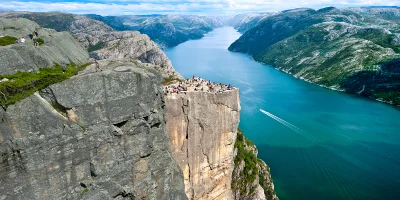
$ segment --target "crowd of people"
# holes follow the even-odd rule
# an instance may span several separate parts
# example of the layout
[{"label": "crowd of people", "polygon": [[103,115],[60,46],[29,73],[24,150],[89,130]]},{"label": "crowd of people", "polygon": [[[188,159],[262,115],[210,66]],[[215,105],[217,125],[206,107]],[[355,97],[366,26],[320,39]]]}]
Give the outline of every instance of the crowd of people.
[{"label": "crowd of people", "polygon": [[185,81],[169,85],[164,87],[164,94],[183,93],[196,91],[209,92],[217,94],[218,94],[236,89],[235,87],[229,84],[230,85],[208,81],[202,78],[193,76],[191,79],[186,79]]}]

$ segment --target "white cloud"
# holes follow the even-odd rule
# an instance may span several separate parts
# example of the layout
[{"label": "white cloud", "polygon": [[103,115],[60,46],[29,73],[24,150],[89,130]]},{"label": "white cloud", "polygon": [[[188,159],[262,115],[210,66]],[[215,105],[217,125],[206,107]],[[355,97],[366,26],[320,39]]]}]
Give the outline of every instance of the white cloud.
[{"label": "white cloud", "polygon": [[139,14],[188,14],[192,13],[201,14],[236,14],[246,12],[272,12],[301,7],[320,8],[328,6],[343,7],[366,6],[381,5],[392,6],[399,5],[399,0],[317,0],[319,1],[311,0],[104,0],[100,3],[96,0],[86,0],[88,3],[78,2],[51,2],[43,0],[29,2],[11,1],[0,2],[0,10],[31,11],[39,11],[43,12],[50,11],[56,11],[69,12],[81,14],[93,13],[103,15],[116,15]]}]

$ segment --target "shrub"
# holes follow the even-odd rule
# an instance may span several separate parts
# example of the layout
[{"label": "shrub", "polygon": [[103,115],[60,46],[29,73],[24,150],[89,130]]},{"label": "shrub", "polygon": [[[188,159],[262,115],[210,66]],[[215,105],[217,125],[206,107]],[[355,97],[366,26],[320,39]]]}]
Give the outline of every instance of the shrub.
[{"label": "shrub", "polygon": [[[247,150],[245,146],[252,146],[253,144],[248,139],[244,137],[244,135],[240,129],[238,129],[237,139],[234,146],[237,148],[237,154],[235,158],[234,157],[235,169],[236,169],[243,160],[245,163],[244,169],[240,174],[241,179],[236,181],[234,177],[231,178],[233,179],[231,187],[235,190],[239,190],[242,196],[246,193],[246,186],[252,184],[258,175],[259,174],[257,164],[258,164],[258,160],[253,151],[249,150]],[[250,194],[252,194],[253,193],[255,188],[250,188]]]},{"label": "shrub", "polygon": [[39,45],[43,45],[44,44],[44,40],[41,38],[37,38],[37,43],[38,41]]},{"label": "shrub", "polygon": [[10,36],[3,36],[5,37],[1,37],[0,40],[0,46],[5,46],[9,45],[14,44],[16,40],[18,40],[17,38]]}]

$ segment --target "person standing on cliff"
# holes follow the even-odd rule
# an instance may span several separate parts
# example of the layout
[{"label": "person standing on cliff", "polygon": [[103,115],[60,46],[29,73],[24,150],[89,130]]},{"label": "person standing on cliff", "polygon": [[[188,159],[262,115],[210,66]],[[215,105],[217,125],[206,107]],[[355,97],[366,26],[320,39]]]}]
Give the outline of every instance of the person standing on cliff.
[{"label": "person standing on cliff", "polygon": [[96,58],[94,58],[95,68],[96,72],[97,72],[98,68],[101,72],[102,70],[100,67],[99,63],[98,63]]}]

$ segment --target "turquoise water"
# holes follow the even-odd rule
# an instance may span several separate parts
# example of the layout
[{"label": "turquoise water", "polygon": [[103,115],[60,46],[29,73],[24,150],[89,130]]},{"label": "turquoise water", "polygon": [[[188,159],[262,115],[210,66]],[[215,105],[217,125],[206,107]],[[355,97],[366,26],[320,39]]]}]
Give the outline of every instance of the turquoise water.
[{"label": "turquoise water", "polygon": [[[186,77],[197,76],[234,85],[240,88],[242,109],[240,127],[248,138],[254,141],[259,150],[259,155],[271,168],[277,194],[282,200],[295,199],[400,199],[400,112],[398,108],[374,101],[326,89],[294,78],[269,66],[257,63],[247,55],[226,51],[230,44],[241,36],[232,27],[225,27],[214,30],[201,39],[189,41],[166,51],[176,70]],[[260,109],[264,110],[269,113],[264,114]]]}]

